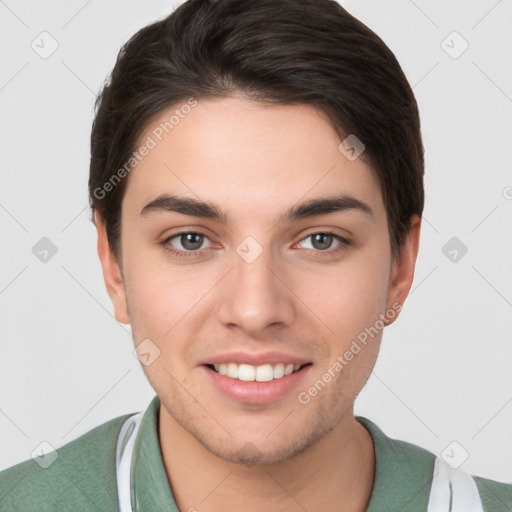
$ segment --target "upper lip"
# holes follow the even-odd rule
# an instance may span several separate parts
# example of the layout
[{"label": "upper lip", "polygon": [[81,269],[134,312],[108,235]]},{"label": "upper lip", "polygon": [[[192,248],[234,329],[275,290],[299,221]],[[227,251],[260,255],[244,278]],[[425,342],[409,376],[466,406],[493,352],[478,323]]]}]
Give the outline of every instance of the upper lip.
[{"label": "upper lip", "polygon": [[214,365],[226,363],[247,364],[254,366],[260,366],[266,364],[276,364],[280,363],[289,364],[296,364],[303,365],[312,362],[301,357],[277,351],[269,351],[256,353],[252,352],[235,351],[218,354],[210,357],[202,362],[203,365],[210,364]]}]

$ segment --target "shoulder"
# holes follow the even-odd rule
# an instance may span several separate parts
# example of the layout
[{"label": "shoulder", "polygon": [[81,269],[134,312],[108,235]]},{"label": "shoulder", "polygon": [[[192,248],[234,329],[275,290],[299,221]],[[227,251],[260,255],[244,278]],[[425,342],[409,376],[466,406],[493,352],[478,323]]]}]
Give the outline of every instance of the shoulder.
[{"label": "shoulder", "polygon": [[82,511],[117,510],[118,505],[115,464],[117,437],[124,421],[129,415],[124,415],[111,420],[91,430],[80,437],[68,443],[45,457],[57,457],[53,460],[47,459],[51,464],[44,463],[40,464],[32,458],[0,472],[0,511],[19,512],[28,512],[32,511],[45,512],[69,509],[69,503],[73,503],[73,509]]},{"label": "shoulder", "polygon": [[[402,505],[401,499],[408,500],[406,510],[426,510],[433,481],[433,473],[436,456],[431,452],[419,446],[409,442],[388,437],[376,424],[364,417],[357,417],[358,421],[366,427],[371,434],[376,448],[377,459],[376,480],[380,491],[385,492],[392,501],[394,509],[399,510]],[[512,511],[512,484],[500,482],[474,475],[470,475],[475,482],[484,512],[497,512]]]},{"label": "shoulder", "polygon": [[477,476],[473,476],[479,492],[483,507],[485,512],[491,512],[508,511],[512,510],[512,483],[505,483]]}]

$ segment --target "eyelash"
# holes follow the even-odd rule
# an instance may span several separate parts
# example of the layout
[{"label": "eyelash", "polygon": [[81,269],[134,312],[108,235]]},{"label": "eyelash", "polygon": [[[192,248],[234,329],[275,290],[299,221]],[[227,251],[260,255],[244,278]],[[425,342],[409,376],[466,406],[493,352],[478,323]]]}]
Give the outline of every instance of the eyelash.
[{"label": "eyelash", "polygon": [[[337,248],[325,250],[324,251],[312,249],[308,249],[308,251],[313,251],[315,257],[324,257],[333,256],[346,250],[351,244],[351,242],[335,233],[327,231],[318,231],[320,232],[311,233],[299,241],[302,242],[309,238],[319,234],[332,236],[340,242]],[[165,250],[178,257],[187,258],[193,257],[198,255],[202,252],[201,250],[193,251],[181,251],[173,249],[169,245],[170,240],[186,234],[193,234],[202,236],[208,238],[205,234],[193,231],[185,231],[174,234],[160,243],[165,249]]]}]

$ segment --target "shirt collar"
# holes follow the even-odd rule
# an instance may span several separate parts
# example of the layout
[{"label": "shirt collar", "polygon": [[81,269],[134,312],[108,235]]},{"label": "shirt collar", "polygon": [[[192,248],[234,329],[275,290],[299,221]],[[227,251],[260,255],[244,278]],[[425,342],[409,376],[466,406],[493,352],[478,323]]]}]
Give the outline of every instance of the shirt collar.
[{"label": "shirt collar", "polygon": [[[356,416],[356,420],[364,426],[370,434],[374,444],[376,465],[373,490],[366,512],[378,512],[384,510],[405,511],[426,510],[431,487],[434,458],[433,454],[416,445],[390,438],[375,424],[365,417]],[[134,447],[133,462],[131,471],[132,483],[132,507],[135,512],[147,510],[154,512],[179,512],[173,497],[163,462],[159,441],[159,417],[160,399],[155,395],[144,414]]]}]

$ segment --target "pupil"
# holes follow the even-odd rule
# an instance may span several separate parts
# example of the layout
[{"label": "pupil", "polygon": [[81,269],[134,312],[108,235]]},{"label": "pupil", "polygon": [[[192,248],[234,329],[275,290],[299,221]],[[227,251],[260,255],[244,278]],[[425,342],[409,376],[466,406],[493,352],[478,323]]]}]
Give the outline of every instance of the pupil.
[{"label": "pupil", "polygon": [[[188,233],[181,236],[181,242],[183,246],[184,247],[190,250],[195,250],[199,248],[202,244],[202,237],[203,235],[196,233]],[[196,240],[194,243],[194,238],[196,238]],[[191,243],[192,247],[190,245]]]},{"label": "pupil", "polygon": [[[332,239],[332,235],[320,233],[316,234],[313,238],[313,245],[318,249],[328,249],[331,244]],[[317,241],[320,241],[320,247],[317,247],[316,244]],[[325,239],[327,239],[327,243],[326,244]]]}]

